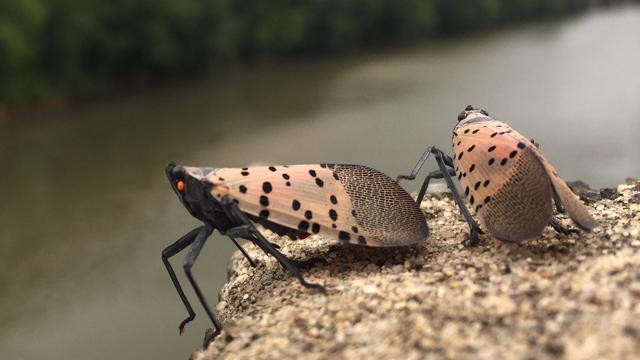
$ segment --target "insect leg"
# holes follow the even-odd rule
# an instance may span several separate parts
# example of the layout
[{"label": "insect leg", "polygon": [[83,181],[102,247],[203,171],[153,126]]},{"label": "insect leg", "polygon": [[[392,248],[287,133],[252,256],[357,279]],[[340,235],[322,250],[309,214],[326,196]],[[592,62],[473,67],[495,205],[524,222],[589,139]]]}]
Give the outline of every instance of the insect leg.
[{"label": "insect leg", "polygon": [[[429,185],[431,179],[442,179],[444,176],[441,170],[437,170],[428,174],[423,183],[415,202],[419,205],[421,204]],[[455,176],[455,170],[451,167],[447,167],[447,170],[450,176]]]},{"label": "insect leg", "polygon": [[[441,154],[443,158],[444,163],[448,166],[452,168],[454,167],[453,159],[449,156],[441,152]],[[436,150],[438,150],[437,148]]]},{"label": "insect leg", "polygon": [[234,237],[230,236],[229,236],[230,238],[236,246],[238,248],[248,261],[252,267],[256,267],[256,265],[255,263],[251,258],[245,251],[243,247],[238,243]]},{"label": "insect leg", "polygon": [[565,227],[555,218],[552,217],[550,221],[549,222],[549,226],[553,227],[555,231],[561,234],[565,235],[569,235],[573,233],[579,234],[579,230]]},{"label": "insect leg", "polygon": [[325,292],[324,287],[318,284],[308,283],[300,273],[298,269],[286,256],[281,253],[264,237],[230,198],[225,196],[220,201],[225,211],[233,221],[243,225],[227,230],[237,236],[245,238],[253,242],[268,254],[272,256],[285,268],[295,276],[304,287],[317,289]]},{"label": "insect leg", "polygon": [[189,316],[180,323],[179,328],[179,332],[182,333],[184,325],[195,318],[195,314],[185,294],[168,259],[181,251],[194,242],[197,236],[204,227],[204,226],[197,227],[199,228],[194,229],[179,239],[174,243],[165,248],[162,252],[162,260],[179,295],[185,307],[188,312]]},{"label": "insect leg", "polygon": [[300,273],[297,267],[291,263],[289,259],[272,246],[268,240],[264,238],[262,234],[254,227],[251,231],[255,237],[258,242],[262,244],[262,248],[269,254],[275,257],[278,262],[296,277],[303,286],[309,288],[313,288],[326,292],[325,288],[321,285],[312,283],[308,283]]},{"label": "insect leg", "polygon": [[[211,309],[194,277],[191,270],[208,237],[212,234],[213,228],[207,226],[201,229],[197,235],[186,257],[185,256],[184,269],[185,273],[193,288],[196,294],[207,314],[213,323],[215,329],[211,338],[215,337],[220,332],[222,327],[220,322],[215,313]],[[208,340],[204,345],[204,346],[208,345]],[[183,322],[182,327],[187,323]],[[191,318],[187,322],[192,320]]]},{"label": "insect leg", "polygon": [[432,148],[438,165],[451,192],[454,199],[470,228],[470,245],[477,245],[479,241],[478,236],[481,231],[479,227],[471,215],[463,202],[447,169],[443,156],[447,156],[442,151],[436,148]]},{"label": "insect leg", "polygon": [[[225,234],[232,238],[243,238],[251,241],[255,245],[257,246],[270,256],[270,254],[264,248],[261,244],[254,241],[253,236],[250,230],[252,225],[241,225],[226,230]],[[280,247],[276,244],[270,243],[275,249]]]},{"label": "insect leg", "polygon": [[398,184],[401,179],[414,180],[416,176],[426,161],[433,152],[432,151],[433,147],[431,146],[426,149],[426,150],[420,158],[412,170],[410,175],[399,175],[396,177],[396,181]]}]

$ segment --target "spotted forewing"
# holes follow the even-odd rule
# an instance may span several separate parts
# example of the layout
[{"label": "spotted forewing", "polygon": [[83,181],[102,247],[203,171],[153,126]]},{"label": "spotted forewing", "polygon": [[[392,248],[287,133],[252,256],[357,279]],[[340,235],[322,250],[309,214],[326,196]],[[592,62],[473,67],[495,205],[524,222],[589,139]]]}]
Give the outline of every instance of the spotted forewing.
[{"label": "spotted forewing", "polygon": [[518,241],[534,237],[540,233],[549,222],[553,211],[552,199],[554,194],[565,207],[570,217],[582,228],[589,230],[598,225],[577,197],[568,187],[566,183],[533,143],[508,125],[478,112],[472,112],[455,127],[453,134],[454,167],[467,201],[494,236],[507,241]]},{"label": "spotted forewing", "polygon": [[211,195],[218,199],[228,195],[235,200],[242,211],[262,221],[295,230],[300,234],[318,234],[346,242],[371,246],[398,246],[412,244],[428,238],[428,228],[423,214],[408,194],[387,176],[369,167],[354,165],[315,164],[311,165],[288,165],[217,169],[206,176],[211,185]]}]

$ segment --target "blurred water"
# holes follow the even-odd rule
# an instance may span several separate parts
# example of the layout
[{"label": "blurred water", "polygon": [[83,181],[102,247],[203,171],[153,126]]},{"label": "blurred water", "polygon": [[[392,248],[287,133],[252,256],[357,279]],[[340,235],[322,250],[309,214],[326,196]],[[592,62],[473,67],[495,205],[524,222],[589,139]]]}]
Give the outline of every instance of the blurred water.
[{"label": "blurred water", "polygon": [[[640,40],[640,6],[594,12],[563,21],[508,30],[364,56],[289,64],[270,64],[251,69],[228,69],[215,76],[135,96],[87,106],[33,122],[0,129],[0,160],[4,168],[0,180],[0,290],[0,351],[6,359],[129,358],[184,358],[199,345],[208,322],[197,303],[198,318],[178,337],[177,326],[186,314],[160,261],[160,250],[196,225],[172,194],[163,173],[163,165],[171,160],[186,164],[237,167],[259,163],[303,163],[324,162],[368,164],[392,175],[409,170],[426,146],[434,144],[447,149],[457,113],[469,102],[484,107],[493,115],[541,143],[543,151],[568,180],[581,179],[595,186],[614,186],[629,176],[640,177]],[[205,249],[194,269],[210,299],[215,303],[217,290],[224,282],[227,259],[234,245],[216,234]],[[180,268],[182,256],[173,263]]]}]

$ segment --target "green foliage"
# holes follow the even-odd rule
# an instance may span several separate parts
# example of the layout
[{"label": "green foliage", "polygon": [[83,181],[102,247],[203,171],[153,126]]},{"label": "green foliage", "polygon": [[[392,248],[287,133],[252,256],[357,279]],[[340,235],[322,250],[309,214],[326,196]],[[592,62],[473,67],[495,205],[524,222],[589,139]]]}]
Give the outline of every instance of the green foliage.
[{"label": "green foliage", "polygon": [[576,11],[589,5],[589,0],[341,0],[93,0],[0,0],[0,101],[28,100],[83,89],[102,88],[114,83],[201,71],[212,64],[227,61],[245,61],[262,57],[286,57],[310,54],[347,51],[359,47],[403,41],[450,33],[470,32],[515,21],[556,16]]}]

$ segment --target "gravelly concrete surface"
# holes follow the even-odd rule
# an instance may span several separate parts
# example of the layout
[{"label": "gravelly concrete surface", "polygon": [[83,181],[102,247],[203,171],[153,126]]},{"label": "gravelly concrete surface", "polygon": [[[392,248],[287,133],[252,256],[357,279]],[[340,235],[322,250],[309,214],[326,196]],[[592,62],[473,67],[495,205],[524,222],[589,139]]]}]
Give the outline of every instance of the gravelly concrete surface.
[{"label": "gravelly concrete surface", "polygon": [[[284,254],[301,261],[318,255],[328,262],[303,271],[307,280],[324,285],[328,291],[326,295],[304,288],[272,259],[250,244],[244,246],[259,265],[252,269],[238,251],[233,257],[229,269],[229,281],[221,291],[217,310],[226,329],[206,350],[193,352],[194,359],[280,359],[284,358],[331,359],[513,358],[624,359],[640,357],[640,181],[629,180],[613,191],[593,192],[584,196],[601,226],[591,233],[559,235],[548,227],[538,239],[508,245],[483,234],[479,247],[463,246],[468,230],[448,194],[430,194],[422,205],[432,231],[429,241],[408,249],[378,249],[334,244],[316,236],[295,243],[267,232],[270,240],[281,245]],[[573,225],[568,219],[561,217],[563,225]]]}]

